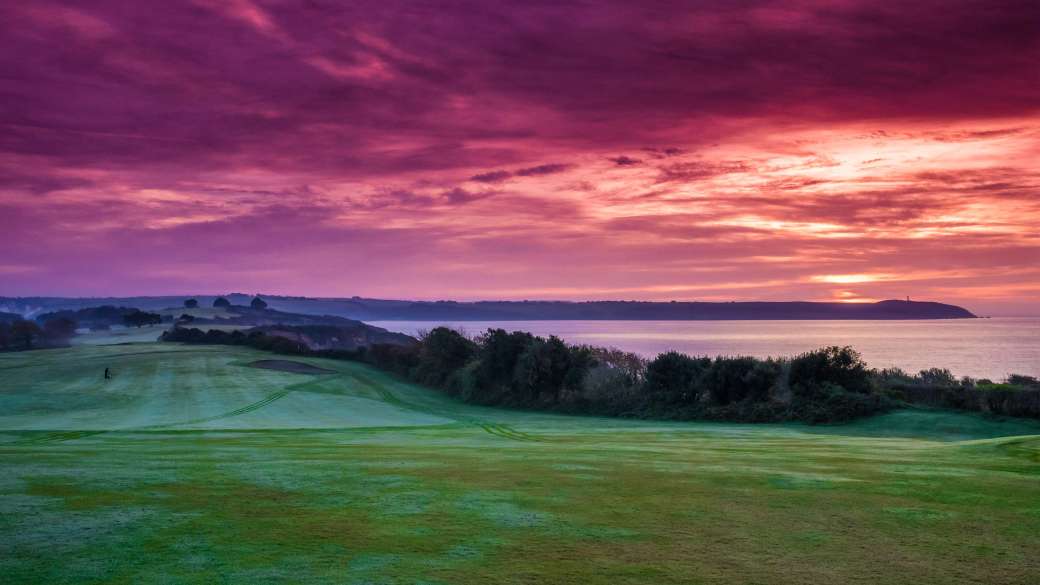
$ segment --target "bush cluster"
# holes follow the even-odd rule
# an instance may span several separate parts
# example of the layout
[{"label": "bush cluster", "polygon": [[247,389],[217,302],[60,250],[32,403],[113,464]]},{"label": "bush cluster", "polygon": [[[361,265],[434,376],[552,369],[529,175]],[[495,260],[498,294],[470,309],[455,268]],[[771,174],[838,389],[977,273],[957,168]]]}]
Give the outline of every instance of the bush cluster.
[{"label": "bush cluster", "polygon": [[910,404],[925,406],[987,413],[992,415],[1040,418],[1040,381],[1036,377],[1011,374],[1005,381],[996,383],[988,379],[977,379],[966,377],[958,379],[945,369],[933,368],[911,375],[897,368],[880,370],[876,375],[879,384],[894,398]]},{"label": "bush cluster", "polygon": [[423,336],[415,364],[396,371],[420,382],[436,385],[466,401],[489,405],[530,408],[580,413],[662,419],[703,419],[747,421],[805,420],[811,422],[834,422],[869,415],[889,408],[892,403],[876,390],[869,371],[858,354],[850,348],[830,347],[807,353],[788,361],[747,357],[693,357],[677,352],[666,352],[649,361],[621,350],[568,345],[555,337],[543,338],[525,333],[492,329],[471,340],[454,331],[440,327]]}]

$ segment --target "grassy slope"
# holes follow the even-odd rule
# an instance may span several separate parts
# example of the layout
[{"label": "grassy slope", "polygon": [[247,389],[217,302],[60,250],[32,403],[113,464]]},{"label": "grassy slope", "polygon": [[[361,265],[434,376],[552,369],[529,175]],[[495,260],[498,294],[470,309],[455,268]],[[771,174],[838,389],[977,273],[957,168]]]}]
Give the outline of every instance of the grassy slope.
[{"label": "grassy slope", "polygon": [[[0,572],[5,583],[372,583],[647,583],[1035,583],[1040,570],[1040,437],[1040,424],[937,412],[906,411],[838,427],[659,423],[564,417],[465,406],[356,364],[306,359],[337,374],[311,376],[245,367],[246,362],[270,356],[239,348],[134,344],[0,355]],[[114,380],[101,379],[105,366],[114,368]]]}]

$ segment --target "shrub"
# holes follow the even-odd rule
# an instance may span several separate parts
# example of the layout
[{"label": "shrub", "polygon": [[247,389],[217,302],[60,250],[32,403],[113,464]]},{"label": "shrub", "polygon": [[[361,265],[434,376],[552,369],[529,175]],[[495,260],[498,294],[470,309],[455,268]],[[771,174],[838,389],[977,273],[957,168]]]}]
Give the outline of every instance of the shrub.
[{"label": "shrub", "polygon": [[43,336],[49,343],[56,344],[66,344],[70,338],[76,334],[77,324],[73,319],[63,317],[46,321],[43,325]]},{"label": "shrub", "polygon": [[544,396],[546,401],[553,403],[558,402],[571,365],[571,355],[569,349],[559,338],[553,336],[548,339],[534,337],[517,360],[513,377],[514,397],[524,404],[536,403]]},{"label": "shrub", "polygon": [[361,358],[378,368],[402,375],[410,375],[415,369],[419,362],[419,346],[405,346],[393,344],[374,344],[366,348],[361,348],[365,351],[361,352]]},{"label": "shrub", "polygon": [[12,348],[19,349],[32,349],[41,336],[43,332],[36,323],[30,321],[20,320],[12,323],[10,327],[10,331],[9,335],[10,339],[9,343]]},{"label": "shrub", "polygon": [[586,406],[589,412],[599,414],[620,414],[631,411],[637,406],[639,382],[625,369],[600,363],[588,370],[583,380],[580,397],[581,403]]},{"label": "shrub", "polygon": [[938,368],[932,368],[925,370],[921,370],[915,377],[918,382],[925,385],[934,386],[950,387],[957,386],[958,382],[956,378],[948,369]]},{"label": "shrub", "polygon": [[477,349],[476,344],[458,332],[445,327],[437,327],[423,336],[420,341],[421,345],[416,373],[416,377],[420,382],[430,385],[442,387],[450,376],[457,370],[463,367],[475,354]]},{"label": "shrub", "polygon": [[626,352],[616,348],[609,348],[590,346],[583,346],[590,354],[593,361],[597,364],[605,365],[622,371],[634,383],[641,383],[645,377],[648,360],[632,352]]},{"label": "shrub", "polygon": [[489,397],[478,382],[477,371],[480,365],[480,360],[473,360],[453,372],[448,378],[445,389],[451,394],[460,398],[465,402],[476,403],[493,403],[497,401]]},{"label": "shrub", "polygon": [[479,348],[479,358],[473,372],[475,378],[474,383],[487,390],[489,394],[502,394],[512,385],[517,361],[534,339],[530,333],[516,331],[509,333],[502,329],[488,329],[485,333],[477,337],[476,342]]},{"label": "shrub", "polygon": [[893,368],[887,368],[880,370],[874,372],[874,376],[880,386],[890,386],[896,384],[909,384],[914,383],[914,377],[899,368],[895,367]]},{"label": "shrub", "polygon": [[877,394],[872,394],[846,391],[843,387],[826,381],[816,387],[816,392],[811,398],[803,397],[799,399],[792,405],[794,417],[812,424],[844,422],[892,409],[892,402]]},{"label": "shrub", "polygon": [[824,398],[828,397],[831,388],[836,387],[850,392],[866,394],[871,392],[872,386],[869,372],[859,353],[849,347],[832,346],[808,352],[797,357],[791,363],[789,380],[792,390],[796,396],[804,398],[819,396]]},{"label": "shrub", "polygon": [[711,364],[710,358],[695,358],[672,351],[660,355],[649,363],[646,370],[644,388],[645,398],[655,405],[687,405],[695,403],[699,397],[701,389],[700,378]]},{"label": "shrub", "polygon": [[1007,383],[1016,386],[1027,387],[1036,387],[1040,388],[1040,380],[1033,376],[1014,374],[1012,374],[1007,377]]},{"label": "shrub", "polygon": [[708,390],[713,403],[719,405],[724,405],[749,399],[755,401],[767,400],[770,390],[775,384],[782,370],[779,363],[771,360],[765,361],[749,357],[717,357],[702,377],[702,383]]}]

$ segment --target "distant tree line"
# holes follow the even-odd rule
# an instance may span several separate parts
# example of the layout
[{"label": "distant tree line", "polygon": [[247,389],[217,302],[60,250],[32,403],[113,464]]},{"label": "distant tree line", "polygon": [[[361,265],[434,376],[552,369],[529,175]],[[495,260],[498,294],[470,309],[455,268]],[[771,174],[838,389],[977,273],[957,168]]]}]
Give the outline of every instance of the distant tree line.
[{"label": "distant tree line", "polygon": [[70,337],[75,335],[77,324],[74,320],[64,317],[47,320],[41,325],[33,321],[19,319],[9,322],[0,322],[0,351],[17,351],[68,346]]},{"label": "distant tree line", "polygon": [[436,386],[465,401],[478,404],[614,416],[682,420],[697,419],[743,421],[803,420],[809,422],[843,421],[888,410],[896,405],[872,384],[871,375],[858,354],[850,348],[831,347],[810,352],[789,360],[760,359],[749,357],[693,357],[677,352],[664,353],[651,360],[614,349],[569,345],[555,337],[543,338],[526,333],[492,329],[471,340],[450,329],[438,328],[423,335],[417,348],[409,355],[393,355],[388,362],[377,350],[367,360],[424,384]]},{"label": "distant tree line", "polygon": [[415,382],[438,388],[468,403],[579,414],[677,420],[716,420],[749,422],[800,421],[815,423],[840,422],[887,411],[906,403],[986,412],[998,415],[1040,417],[1040,382],[1027,376],[1010,376],[1005,384],[995,384],[988,380],[956,379],[945,370],[928,370],[912,376],[895,369],[874,370],[867,367],[858,353],[849,347],[825,347],[788,359],[762,359],[750,357],[693,357],[677,352],[666,352],[651,360],[618,349],[570,345],[553,336],[545,338],[522,332],[491,329],[472,339],[443,326],[424,333],[414,345],[377,344],[353,350],[310,350],[305,344],[275,335],[176,327],[164,334],[162,340],[175,342],[242,345],[280,353],[362,361]]},{"label": "distant tree line", "polygon": [[123,316],[123,323],[128,327],[136,327],[138,328],[143,326],[160,324],[164,321],[162,315],[138,310],[134,311]]},{"label": "distant tree line", "polygon": [[60,347],[68,346],[70,340],[80,326],[87,327],[93,330],[106,330],[115,324],[121,324],[127,327],[141,327],[171,321],[169,317],[132,308],[107,306],[101,306],[75,310],[65,310],[42,314],[33,320],[22,319],[18,314],[8,318],[0,319],[0,351],[19,351]]},{"label": "distant tree line", "polygon": [[350,360],[360,360],[363,355],[353,351],[313,351],[306,344],[280,336],[267,334],[261,331],[251,331],[247,333],[240,330],[226,331],[211,329],[207,331],[198,328],[178,326],[164,332],[160,337],[160,341],[201,344],[240,345],[271,352],[294,355],[310,355]]},{"label": "distant tree line", "polygon": [[170,317],[164,318],[156,313],[148,313],[132,307],[118,307],[107,305],[78,309],[69,309],[41,314],[34,320],[41,325],[53,320],[63,318],[77,322],[80,326],[96,330],[106,330],[115,325],[122,325],[130,327],[138,327],[150,324],[155,324],[165,321],[172,321]]}]

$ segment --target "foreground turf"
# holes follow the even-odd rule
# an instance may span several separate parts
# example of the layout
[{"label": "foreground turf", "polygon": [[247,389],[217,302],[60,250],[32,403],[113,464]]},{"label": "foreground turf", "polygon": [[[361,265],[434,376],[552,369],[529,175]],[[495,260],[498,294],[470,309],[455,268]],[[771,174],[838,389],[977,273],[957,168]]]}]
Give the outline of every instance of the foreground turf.
[{"label": "foreground turf", "polygon": [[[776,425],[666,424],[543,415],[468,407],[352,363],[301,359],[330,373],[302,374],[249,366],[270,355],[234,348],[133,344],[2,355],[0,367],[0,582],[20,583],[1037,583],[1040,561],[1040,425],[1027,421],[1002,421],[938,412],[906,411],[839,427]],[[103,381],[104,366],[115,370],[115,379]]]}]

